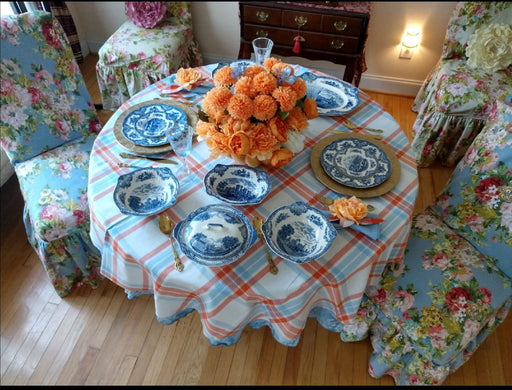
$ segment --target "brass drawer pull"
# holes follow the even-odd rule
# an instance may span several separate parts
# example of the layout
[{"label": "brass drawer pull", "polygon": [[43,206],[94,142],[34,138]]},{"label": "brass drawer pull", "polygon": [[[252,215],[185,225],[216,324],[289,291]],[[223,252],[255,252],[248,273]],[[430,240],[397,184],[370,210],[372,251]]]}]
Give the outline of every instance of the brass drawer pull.
[{"label": "brass drawer pull", "polygon": [[258,37],[262,37],[264,38],[268,37],[268,31],[262,30],[258,30],[256,33],[256,34]]},{"label": "brass drawer pull", "polygon": [[340,49],[344,46],[344,42],[341,40],[336,39],[332,41],[331,42],[331,47],[333,47],[335,49]]},{"label": "brass drawer pull", "polygon": [[257,10],[256,15],[259,21],[263,22],[267,21],[269,17],[269,13],[268,13],[264,11],[258,11]]},{"label": "brass drawer pull", "polygon": [[345,30],[348,25],[347,22],[343,21],[344,20],[339,20],[334,22],[334,26],[337,31],[341,31]]},{"label": "brass drawer pull", "polygon": [[302,27],[307,24],[307,17],[301,16],[295,16],[294,20],[297,25],[297,26]]}]

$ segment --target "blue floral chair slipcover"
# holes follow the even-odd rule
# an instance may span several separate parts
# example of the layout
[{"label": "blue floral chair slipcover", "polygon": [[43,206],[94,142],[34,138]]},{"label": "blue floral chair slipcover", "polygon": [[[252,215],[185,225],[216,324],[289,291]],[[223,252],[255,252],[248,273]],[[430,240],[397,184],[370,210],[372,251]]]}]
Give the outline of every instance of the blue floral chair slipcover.
[{"label": "blue floral chair slipcover", "polygon": [[361,340],[370,334],[374,351],[370,359],[370,376],[392,375],[396,384],[408,385],[425,384],[441,384],[447,376],[466,362],[477,348],[504,320],[512,304],[512,92],[503,96],[495,104],[486,125],[457,166],[448,184],[433,204],[413,218],[412,228],[403,263],[390,264],[385,270],[379,287],[368,288],[354,323],[340,332],[344,341]]},{"label": "blue floral chair slipcover", "polygon": [[489,72],[479,68],[473,68],[468,65],[465,51],[470,37],[479,27],[491,23],[506,23],[512,26],[512,2],[458,2],[448,25],[441,57],[424,82],[414,101],[412,108],[418,114],[413,126],[413,140],[411,146],[419,167],[431,166],[436,160],[447,166],[454,166],[462,157],[473,140],[484,126],[494,102],[503,92],[512,90],[512,66],[496,72]]},{"label": "blue floral chair slipcover", "polygon": [[96,72],[104,109],[114,110],[131,97],[146,87],[174,73],[180,68],[194,67],[203,65],[202,56],[192,28],[192,16],[189,2],[168,2],[168,11],[163,20],[153,28],[147,29],[137,26],[130,20],[125,21],[98,51],[99,59],[96,66]]},{"label": "blue floral chair slipcover", "polygon": [[92,244],[89,234],[90,217],[87,195],[89,156],[96,135],[102,128],[69,43],[60,24],[50,13],[37,11],[18,15],[1,16],[1,47],[0,112],[1,144],[15,170],[25,202],[24,211],[24,223],[29,241],[41,260],[59,296],[64,297],[80,284],[85,282],[96,288],[100,281],[100,253]]}]

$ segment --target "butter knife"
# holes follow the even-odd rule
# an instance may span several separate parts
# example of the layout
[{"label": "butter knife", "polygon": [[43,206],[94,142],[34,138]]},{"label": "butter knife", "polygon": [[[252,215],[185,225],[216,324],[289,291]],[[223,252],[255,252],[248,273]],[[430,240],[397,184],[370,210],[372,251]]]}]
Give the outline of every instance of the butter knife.
[{"label": "butter knife", "polygon": [[137,155],[128,153],[121,152],[123,153],[120,153],[120,157],[125,158],[138,158],[156,162],[160,163],[173,164],[177,165],[178,164],[176,161],[167,159],[163,159],[155,157]]}]

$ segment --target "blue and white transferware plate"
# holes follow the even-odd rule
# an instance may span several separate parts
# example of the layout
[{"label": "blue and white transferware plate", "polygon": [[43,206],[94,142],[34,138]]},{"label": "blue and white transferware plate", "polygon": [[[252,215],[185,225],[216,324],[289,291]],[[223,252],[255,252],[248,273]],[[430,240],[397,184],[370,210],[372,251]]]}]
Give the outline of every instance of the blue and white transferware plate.
[{"label": "blue and white transferware plate", "polygon": [[204,184],[207,194],[215,197],[227,203],[238,205],[248,205],[260,203],[268,194],[271,188],[267,172],[264,170],[250,167],[243,165],[229,165],[217,164],[212,170],[207,173],[204,179]]},{"label": "blue and white transferware plate", "polygon": [[239,75],[241,76],[245,71],[247,67],[257,64],[253,61],[249,60],[236,60],[238,61],[227,62],[223,62],[219,63],[217,67],[213,70],[211,74],[213,78],[216,71],[226,66],[230,66],[233,70],[235,72]]},{"label": "blue and white transferware plate", "polygon": [[262,225],[262,230],[266,241],[271,250],[284,259],[297,263],[304,263],[318,258],[325,254],[332,244],[336,236],[336,231],[325,215],[318,210],[310,206],[303,202],[296,202],[289,205],[281,207],[275,210]]},{"label": "blue and white transferware plate", "polygon": [[345,114],[356,108],[360,102],[358,94],[358,89],[349,84],[330,77],[318,76],[310,72],[307,72],[299,76],[306,82],[307,88],[307,97],[314,98],[317,103],[318,111],[319,115],[332,116],[336,116]]},{"label": "blue and white transferware plate", "polygon": [[385,152],[376,145],[368,141],[356,138],[342,138],[334,141],[323,149],[320,158],[321,164],[327,175],[337,182],[344,185],[355,188],[368,188],[376,186],[384,182],[391,175],[391,163]]},{"label": "blue and white transferware plate", "polygon": [[173,127],[175,123],[181,123],[187,126],[187,115],[179,108],[166,104],[149,104],[141,107],[130,112],[123,121],[122,126],[122,133],[126,139],[137,145],[146,146],[158,146],[166,144],[167,140],[165,136],[166,128]]},{"label": "blue and white transferware plate", "polygon": [[162,167],[164,168],[142,168],[126,174],[119,176],[113,197],[115,203],[123,214],[142,216],[146,216],[153,215],[162,211],[174,204],[176,202],[179,189],[179,182],[172,172],[170,168]]},{"label": "blue and white transferware plate", "polygon": [[216,204],[212,204],[198,209],[189,214],[184,220],[178,222],[172,233],[179,244],[181,250],[188,259],[205,266],[221,266],[235,261],[243,255],[256,239],[256,231],[248,219],[243,213],[231,206]]}]

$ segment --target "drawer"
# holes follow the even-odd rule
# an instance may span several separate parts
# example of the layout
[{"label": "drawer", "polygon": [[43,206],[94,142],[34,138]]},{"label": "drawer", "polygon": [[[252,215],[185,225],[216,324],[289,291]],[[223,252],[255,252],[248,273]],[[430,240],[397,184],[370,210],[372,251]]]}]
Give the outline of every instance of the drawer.
[{"label": "drawer", "polygon": [[260,7],[250,6],[243,6],[243,15],[245,23],[261,24],[266,25],[271,25],[280,26],[281,22],[281,11],[280,9]]},{"label": "drawer", "polygon": [[[329,34],[306,31],[301,31],[300,35],[305,39],[301,43],[301,47],[305,49],[310,49],[323,50],[333,52],[351,54],[357,53],[359,48],[359,38],[351,36],[344,36],[333,34]],[[244,39],[250,41],[260,36],[265,36],[273,40],[275,44],[290,46],[291,50],[295,41],[294,39],[297,35],[297,31],[282,28],[266,27],[259,25],[245,25]]]},{"label": "drawer", "polygon": [[329,15],[324,15],[323,18],[321,31],[328,33],[342,34],[344,35],[359,36],[363,29],[363,19],[359,18],[354,18],[341,16]]},{"label": "drawer", "polygon": [[321,31],[322,21],[322,15],[313,13],[304,12],[287,10],[282,10],[282,17],[281,26],[291,28],[297,31],[300,25],[300,31]]}]

